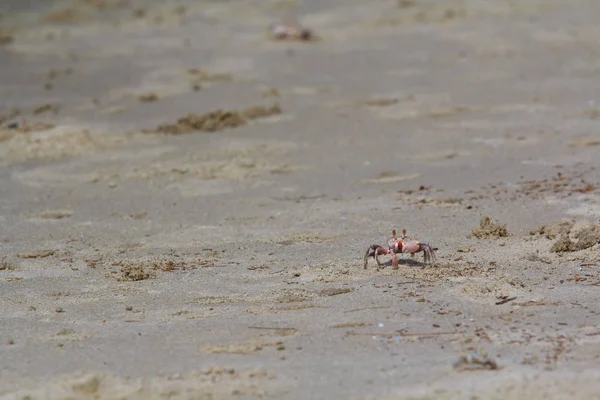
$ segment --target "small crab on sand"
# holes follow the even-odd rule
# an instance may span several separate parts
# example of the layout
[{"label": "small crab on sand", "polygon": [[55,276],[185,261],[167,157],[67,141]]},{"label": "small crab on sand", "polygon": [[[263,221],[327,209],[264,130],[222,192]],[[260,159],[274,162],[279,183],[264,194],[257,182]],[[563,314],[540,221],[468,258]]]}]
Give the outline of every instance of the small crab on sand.
[{"label": "small crab on sand", "polygon": [[364,257],[364,267],[366,270],[369,257],[374,257],[379,267],[381,266],[378,256],[382,254],[392,254],[392,264],[394,269],[398,269],[398,262],[397,253],[410,253],[413,257],[415,253],[423,252],[424,258],[424,262],[435,266],[436,258],[435,251],[438,248],[434,248],[428,244],[412,239],[406,238],[406,230],[403,230],[401,237],[398,237],[394,229],[392,232],[393,237],[388,240],[387,248],[376,244],[371,245],[367,250]]},{"label": "small crab on sand", "polygon": [[279,23],[274,23],[269,26],[269,31],[273,38],[279,40],[291,40],[308,41],[314,39],[314,36],[311,30],[303,27],[296,21],[284,21]]}]

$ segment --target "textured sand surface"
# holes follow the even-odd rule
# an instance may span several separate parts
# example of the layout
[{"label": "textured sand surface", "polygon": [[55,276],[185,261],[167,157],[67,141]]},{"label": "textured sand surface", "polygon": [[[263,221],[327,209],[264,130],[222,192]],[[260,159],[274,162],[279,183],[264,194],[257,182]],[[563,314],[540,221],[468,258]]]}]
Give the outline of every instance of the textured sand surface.
[{"label": "textured sand surface", "polygon": [[[265,399],[600,399],[600,121],[599,1],[595,0],[359,0],[173,1],[108,0],[11,1],[0,8],[0,397],[9,399]],[[393,228],[438,247],[436,267],[423,265],[421,256],[400,256],[400,269],[392,270],[390,258],[379,271],[373,259],[364,270],[363,255],[371,243],[385,244]],[[269,24],[292,16],[315,32],[317,41],[275,41],[265,32]],[[493,361],[498,368],[461,369],[456,362],[477,352]]]}]

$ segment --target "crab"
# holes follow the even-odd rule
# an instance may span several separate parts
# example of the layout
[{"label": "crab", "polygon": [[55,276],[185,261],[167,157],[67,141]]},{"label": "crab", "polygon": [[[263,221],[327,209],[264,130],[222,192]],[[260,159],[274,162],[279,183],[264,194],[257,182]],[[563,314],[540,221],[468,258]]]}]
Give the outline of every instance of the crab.
[{"label": "crab", "polygon": [[274,23],[269,26],[269,29],[273,37],[278,40],[296,40],[307,41],[313,39],[313,35],[312,31],[303,27],[296,21],[291,20],[278,23]]},{"label": "crab", "polygon": [[424,257],[424,261],[426,264],[435,265],[436,259],[435,251],[438,248],[434,248],[428,244],[412,239],[406,238],[406,230],[404,229],[401,237],[398,237],[394,229],[392,232],[393,237],[388,240],[387,248],[376,244],[371,245],[367,250],[364,257],[364,268],[367,269],[368,259],[370,257],[374,257],[379,267],[381,266],[378,256],[392,253],[392,265],[394,269],[399,269],[397,254],[400,253],[409,253],[414,257],[415,253],[423,252]]}]

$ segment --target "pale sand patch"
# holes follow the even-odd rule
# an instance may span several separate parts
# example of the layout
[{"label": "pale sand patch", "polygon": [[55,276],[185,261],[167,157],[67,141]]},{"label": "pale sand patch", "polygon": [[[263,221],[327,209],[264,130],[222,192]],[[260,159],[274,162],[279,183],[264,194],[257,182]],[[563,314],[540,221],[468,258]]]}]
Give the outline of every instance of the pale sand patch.
[{"label": "pale sand patch", "polygon": [[446,150],[442,150],[442,151],[422,153],[412,155],[410,158],[414,160],[425,161],[438,161],[451,160],[458,157],[467,156],[472,153],[466,151]]},{"label": "pale sand patch", "polygon": [[94,153],[122,146],[128,141],[128,137],[112,135],[89,131],[84,128],[72,126],[58,126],[47,131],[18,135],[4,142],[0,149],[0,157],[12,161],[22,161],[34,159],[57,159]]},{"label": "pale sand patch", "polygon": [[405,175],[398,174],[394,172],[384,172],[377,178],[363,180],[364,183],[379,184],[383,184],[394,183],[412,180],[419,178],[423,175],[418,173]]},{"label": "pale sand patch", "polygon": [[63,329],[57,333],[53,336],[45,340],[51,341],[62,342],[73,342],[82,341],[87,339],[91,336],[84,332],[78,331],[71,329]]},{"label": "pale sand patch", "polygon": [[589,138],[584,138],[573,141],[571,141],[567,144],[571,147],[579,147],[596,146],[600,146],[600,138],[595,138],[591,137]]},{"label": "pale sand patch", "polygon": [[275,347],[280,344],[276,342],[243,342],[239,343],[233,343],[224,345],[208,346],[202,347],[199,351],[205,353],[220,354],[229,354],[246,355],[259,352],[266,348],[271,347]]},{"label": "pale sand patch", "polygon": [[72,216],[74,212],[71,210],[62,209],[64,210],[53,210],[43,211],[36,214],[31,217],[37,219],[52,220],[59,220],[71,217]]},{"label": "pale sand patch", "polygon": [[43,384],[34,389],[26,389],[7,395],[6,399],[37,398],[50,398],[59,400],[77,398],[92,398],[100,400],[119,399],[125,398],[133,400],[148,399],[152,400],[176,398],[182,400],[219,398],[224,399],[244,397],[249,398],[262,398],[266,395],[276,393],[281,389],[281,385],[276,376],[262,369],[247,370],[243,372],[239,372],[233,368],[221,367],[211,367],[199,372],[191,372],[181,375],[147,378],[126,378],[107,373],[74,374],[57,379],[49,383]]},{"label": "pale sand patch", "polygon": [[554,371],[528,371],[524,366],[515,367],[506,370],[488,374],[476,373],[477,379],[468,379],[471,383],[470,388],[461,390],[454,387],[450,380],[436,383],[433,388],[411,388],[407,387],[393,395],[377,398],[381,400],[423,400],[436,399],[445,400],[462,399],[473,396],[486,400],[519,399],[543,400],[548,398],[557,399],[581,398],[592,399],[599,399],[598,393],[600,389],[600,380],[597,371],[587,370],[577,374]]}]

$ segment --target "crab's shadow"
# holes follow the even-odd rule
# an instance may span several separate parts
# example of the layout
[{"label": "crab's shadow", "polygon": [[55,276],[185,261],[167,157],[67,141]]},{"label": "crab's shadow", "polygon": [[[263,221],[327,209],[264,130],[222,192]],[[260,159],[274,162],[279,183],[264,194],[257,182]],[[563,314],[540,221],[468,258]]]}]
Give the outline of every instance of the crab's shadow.
[{"label": "crab's shadow", "polygon": [[[428,264],[422,261],[419,261],[415,259],[409,258],[399,258],[398,261],[399,266],[401,265],[413,267],[419,267],[424,268],[428,266]],[[381,263],[381,267],[391,267],[392,265],[392,260],[387,260],[389,261],[383,262]]]}]

